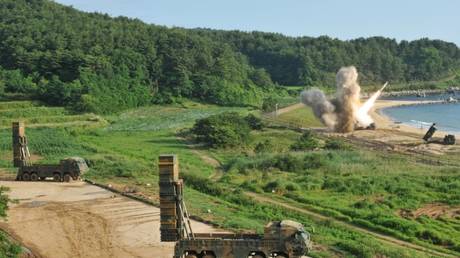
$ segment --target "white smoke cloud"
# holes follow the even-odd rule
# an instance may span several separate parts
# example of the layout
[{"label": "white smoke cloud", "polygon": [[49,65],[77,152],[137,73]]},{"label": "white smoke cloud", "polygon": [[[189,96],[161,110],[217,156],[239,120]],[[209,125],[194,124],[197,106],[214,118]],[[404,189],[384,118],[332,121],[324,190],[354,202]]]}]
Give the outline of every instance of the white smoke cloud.
[{"label": "white smoke cloud", "polygon": [[361,104],[360,97],[361,88],[358,82],[358,74],[357,69],[353,66],[340,68],[336,76],[336,83],[337,91],[334,99],[328,100],[324,93],[320,90],[315,88],[301,92],[301,101],[306,105],[312,107],[314,114],[328,127],[338,132],[350,132],[359,127],[365,128],[369,126],[374,122],[368,113],[386,85],[372,96],[363,104]]},{"label": "white smoke cloud", "polygon": [[327,99],[324,93],[320,89],[314,88],[308,91],[303,91],[301,94],[301,101],[305,104],[311,106],[316,117],[318,117],[324,124],[330,128],[334,128],[337,123],[337,115],[335,112],[335,106],[329,101]]}]

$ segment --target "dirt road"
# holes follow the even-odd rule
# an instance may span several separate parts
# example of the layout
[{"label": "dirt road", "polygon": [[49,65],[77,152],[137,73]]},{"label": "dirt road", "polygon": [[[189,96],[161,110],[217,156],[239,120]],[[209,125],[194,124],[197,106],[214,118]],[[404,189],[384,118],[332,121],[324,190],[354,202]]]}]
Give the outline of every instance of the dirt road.
[{"label": "dirt road", "polygon": [[[1,227],[6,230],[15,238],[21,242],[35,254],[40,257],[60,258],[71,257],[166,257],[172,257],[174,243],[161,243],[159,231],[159,209],[155,207],[120,196],[95,186],[82,182],[65,183],[0,181],[0,186],[6,186],[10,188],[10,198],[19,200],[17,204],[13,204],[8,213],[8,221],[0,223]],[[191,222],[195,232],[215,232],[216,230],[209,226],[198,222]]]},{"label": "dirt road", "polygon": [[371,236],[387,244],[394,245],[411,249],[420,252],[433,255],[435,257],[456,257],[453,255],[434,250],[421,246],[398,239],[391,236],[386,235],[373,231],[369,229],[335,219],[335,218],[326,216],[309,210],[292,205],[284,201],[279,201],[273,198],[267,197],[263,195],[255,193],[249,192],[245,192],[246,195],[253,198],[257,201],[278,206],[307,215],[315,219],[323,221],[327,220],[329,221],[333,221],[337,224],[358,232],[360,232]]}]

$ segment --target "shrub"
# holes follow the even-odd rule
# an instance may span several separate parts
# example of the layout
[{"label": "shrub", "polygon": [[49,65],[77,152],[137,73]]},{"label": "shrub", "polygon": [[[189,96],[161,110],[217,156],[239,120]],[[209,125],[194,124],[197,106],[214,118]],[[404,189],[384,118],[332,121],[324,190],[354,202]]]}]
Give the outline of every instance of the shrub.
[{"label": "shrub", "polygon": [[276,156],[273,166],[283,171],[295,172],[300,171],[304,169],[304,163],[302,159],[293,155],[285,154],[286,155],[282,155]]},{"label": "shrub", "polygon": [[293,183],[288,183],[290,184],[287,184],[285,188],[286,188],[287,191],[296,191],[300,189],[300,188],[297,184]]},{"label": "shrub", "polygon": [[8,204],[10,200],[8,197],[9,196],[5,194],[9,189],[5,187],[1,186],[0,187],[0,218],[5,218],[7,214],[6,215],[6,211],[8,208]]},{"label": "shrub", "polygon": [[250,128],[245,119],[235,112],[227,112],[211,116],[207,118],[197,120],[191,131],[195,136],[195,139],[212,147],[225,147],[241,145],[249,138]]},{"label": "shrub", "polygon": [[[10,242],[10,241],[3,232],[3,231],[0,230],[0,257],[19,257],[21,250],[20,246],[17,245]],[[5,194],[9,189],[5,187],[1,186],[0,187],[0,218],[6,218],[7,215],[6,212],[8,208],[8,204],[10,201],[9,197]]]},{"label": "shrub", "polygon": [[305,131],[298,141],[291,145],[291,149],[294,150],[298,151],[303,150],[311,150],[317,148],[319,145],[319,141],[315,138],[313,133],[310,131]]},{"label": "shrub", "polygon": [[313,153],[309,155],[306,155],[304,158],[304,163],[303,168],[306,169],[316,169],[326,165],[325,157],[322,155],[317,153]]},{"label": "shrub", "polygon": [[245,117],[245,119],[250,128],[254,130],[261,130],[263,127],[263,123],[261,119],[252,114],[249,114],[249,115]]},{"label": "shrub", "polygon": [[275,111],[277,103],[277,99],[272,96],[271,96],[264,99],[262,105],[262,111],[266,112],[270,112]]},{"label": "shrub", "polygon": [[422,230],[421,232],[417,232],[417,237],[422,239],[427,240],[433,243],[434,244],[441,245],[445,245],[447,244],[445,239],[443,239],[443,236],[437,232],[428,229],[426,230]]},{"label": "shrub", "polygon": [[137,177],[145,171],[147,170],[143,165],[137,162],[118,156],[107,155],[105,156],[87,160],[88,165],[90,168],[90,172],[86,175],[92,178],[108,178],[112,177],[133,178]]},{"label": "shrub", "polygon": [[327,139],[325,143],[324,149],[335,150],[347,150],[351,148],[352,147],[343,141],[338,139]]},{"label": "shrub", "polygon": [[335,191],[342,192],[347,190],[347,188],[343,181],[344,180],[338,179],[340,178],[326,177],[323,183],[322,188],[323,189],[330,189]]},{"label": "shrub", "polygon": [[247,181],[243,182],[240,186],[242,189],[246,189],[254,192],[262,192],[262,191],[258,185],[256,181]]},{"label": "shrub", "polygon": [[227,194],[224,188],[213,182],[210,179],[202,177],[188,173],[183,173],[182,175],[183,179],[187,182],[187,185],[200,192],[208,194],[214,196],[223,196]]},{"label": "shrub", "polygon": [[318,168],[324,165],[324,156],[315,153],[313,156],[309,154],[304,156],[288,154],[272,155],[261,154],[251,157],[241,157],[229,160],[229,162],[224,165],[226,171],[235,170],[240,172],[244,172],[248,169],[255,169],[264,171],[271,169],[277,169],[282,171],[291,172],[297,172],[312,169]]},{"label": "shrub", "polygon": [[260,142],[255,146],[254,151],[254,152],[259,153],[265,153],[272,152],[274,150],[275,146],[272,141],[267,139],[266,141]]},{"label": "shrub", "polygon": [[336,243],[336,246],[341,249],[351,253],[352,254],[357,257],[367,258],[371,258],[375,256],[373,254],[369,247],[366,246],[361,244],[358,244],[349,240],[340,240],[340,241]]},{"label": "shrub", "polygon": [[263,188],[264,191],[267,192],[271,192],[275,191],[276,192],[283,191],[284,189],[283,185],[282,184],[279,180],[275,180],[277,181],[272,181],[266,184]]}]

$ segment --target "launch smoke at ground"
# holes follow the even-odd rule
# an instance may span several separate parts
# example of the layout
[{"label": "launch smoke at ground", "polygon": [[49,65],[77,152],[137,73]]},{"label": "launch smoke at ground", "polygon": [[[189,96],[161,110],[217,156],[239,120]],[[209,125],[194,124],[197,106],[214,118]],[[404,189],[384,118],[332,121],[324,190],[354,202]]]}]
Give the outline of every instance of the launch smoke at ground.
[{"label": "launch smoke at ground", "polygon": [[336,76],[336,83],[337,91],[334,99],[328,100],[324,93],[320,90],[315,88],[301,92],[301,101],[312,108],[315,115],[319,119],[332,130],[343,133],[350,132],[359,127],[364,128],[368,127],[374,122],[368,113],[387,84],[384,85],[380,90],[375,93],[362,105],[360,101],[360,93],[361,89],[358,83],[358,72],[354,66],[342,67],[338,72]]}]

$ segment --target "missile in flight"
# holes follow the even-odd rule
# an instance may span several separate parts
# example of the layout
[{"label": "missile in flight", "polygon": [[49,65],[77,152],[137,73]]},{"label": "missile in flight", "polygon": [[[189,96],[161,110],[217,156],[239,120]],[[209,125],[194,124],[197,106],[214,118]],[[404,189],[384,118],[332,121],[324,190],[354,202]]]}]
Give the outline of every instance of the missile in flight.
[{"label": "missile in flight", "polygon": [[385,83],[379,91],[382,92],[388,85],[388,81],[386,82]]}]

